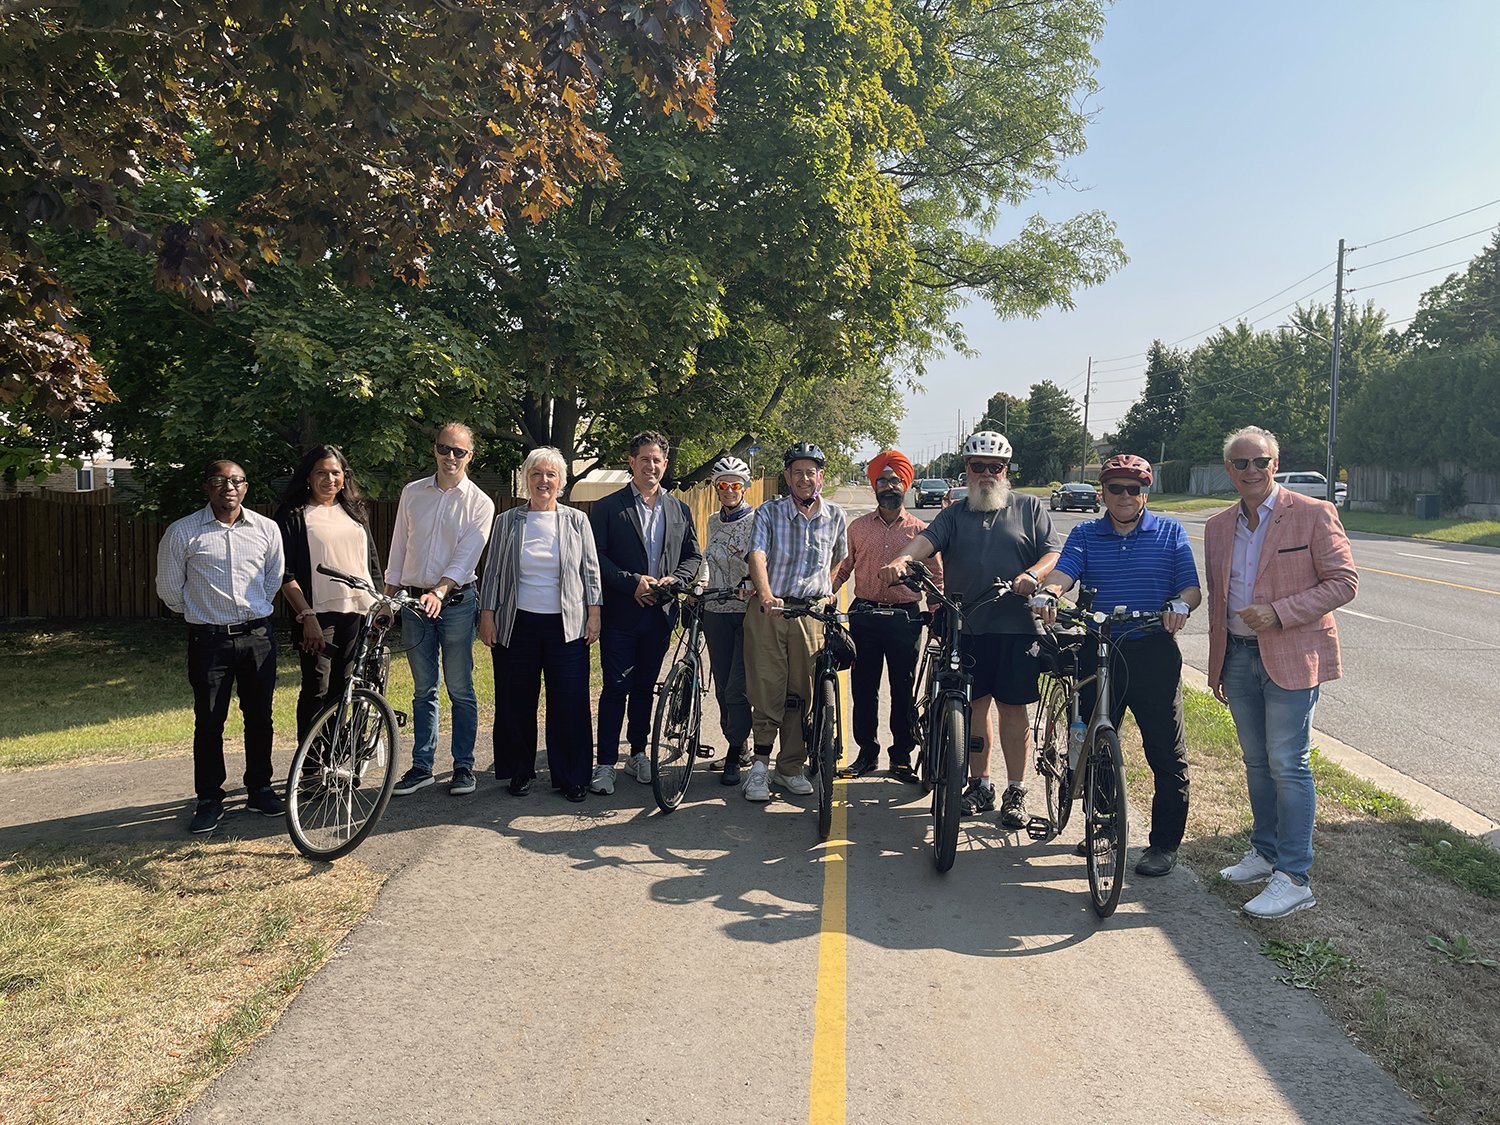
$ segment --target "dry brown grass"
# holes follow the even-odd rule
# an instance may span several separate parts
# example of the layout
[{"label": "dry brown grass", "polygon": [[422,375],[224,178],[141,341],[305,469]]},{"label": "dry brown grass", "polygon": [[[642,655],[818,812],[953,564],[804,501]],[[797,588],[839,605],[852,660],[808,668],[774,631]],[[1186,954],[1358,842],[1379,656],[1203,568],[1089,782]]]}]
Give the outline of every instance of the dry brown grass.
[{"label": "dry brown grass", "polygon": [[177,1110],[274,1021],[301,985],[372,905],[382,878],[350,859],[331,866],[309,864],[281,841],[224,841],[145,849],[120,844],[29,849],[0,863],[0,1121],[6,1124],[145,1122],[163,1120]]},{"label": "dry brown grass", "polygon": [[[1500,900],[1487,895],[1500,877],[1500,858],[1450,826],[1414,820],[1412,808],[1335,767],[1314,761],[1320,796],[1315,840],[1317,907],[1278,921],[1243,920],[1263,941],[1278,941],[1296,947],[1322,938],[1354,964],[1323,979],[1317,992],[1336,1019],[1439,1123],[1500,1122],[1500,1068],[1494,1049],[1500,1042],[1500,970],[1462,963],[1428,945],[1430,934],[1450,943],[1465,934],[1483,957],[1500,959]],[[1182,857],[1213,891],[1237,907],[1259,889],[1229,885],[1216,871],[1238,859],[1247,846],[1250,817],[1241,760],[1227,712],[1207,695],[1189,691],[1187,704],[1193,802]],[[1132,722],[1126,720],[1127,775],[1135,808],[1149,809],[1151,781]],[[1445,878],[1443,856],[1465,857],[1469,878]],[[1417,857],[1426,857],[1437,873],[1417,867]],[[1472,876],[1477,865],[1488,881],[1476,883]],[[1448,870],[1459,877],[1456,861]]]}]

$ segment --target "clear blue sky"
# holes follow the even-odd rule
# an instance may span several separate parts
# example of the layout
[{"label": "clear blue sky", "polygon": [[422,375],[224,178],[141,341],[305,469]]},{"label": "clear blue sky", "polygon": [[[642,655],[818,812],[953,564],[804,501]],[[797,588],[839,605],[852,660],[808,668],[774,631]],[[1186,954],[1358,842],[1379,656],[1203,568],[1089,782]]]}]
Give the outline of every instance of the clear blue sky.
[{"label": "clear blue sky", "polygon": [[[932,445],[949,443],[998,389],[1024,397],[1032,384],[1048,377],[1082,399],[1085,365],[1092,354],[1097,377],[1089,429],[1098,436],[1123,416],[1143,385],[1143,354],[1155,337],[1190,347],[1241,311],[1327,265],[1321,272],[1246,315],[1271,329],[1290,313],[1277,307],[1318,289],[1315,299],[1332,303],[1337,240],[1359,246],[1500,198],[1500,2],[1445,0],[1225,3],[1196,0],[1123,0],[1109,11],[1107,30],[1096,48],[1099,84],[1088,151],[1069,165],[1075,185],[1037,196],[1006,226],[1015,227],[1033,211],[1055,220],[1096,207],[1114,219],[1131,262],[1102,285],[1076,293],[1074,310],[1045,312],[1037,321],[998,321],[980,302],[960,314],[976,357],[945,356],[931,365],[923,393],[909,395],[900,443],[915,461]],[[1469,259],[1484,246],[1500,220],[1500,203],[1349,256],[1349,265],[1373,264],[1345,280],[1399,323],[1413,315],[1419,295],[1451,270],[1379,286],[1375,283]],[[1379,266],[1374,262],[1480,230],[1468,238]]]}]

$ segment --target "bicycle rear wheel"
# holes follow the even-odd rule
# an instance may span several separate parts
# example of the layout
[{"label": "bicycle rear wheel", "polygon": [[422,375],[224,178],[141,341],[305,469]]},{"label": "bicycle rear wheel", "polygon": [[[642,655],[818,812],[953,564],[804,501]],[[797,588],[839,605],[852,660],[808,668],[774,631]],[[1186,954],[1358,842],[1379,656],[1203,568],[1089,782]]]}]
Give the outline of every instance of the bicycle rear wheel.
[{"label": "bicycle rear wheel", "polygon": [[1122,757],[1118,737],[1113,730],[1105,728],[1098,731],[1085,765],[1084,789],[1085,840],[1088,878],[1093,908],[1100,918],[1107,918],[1114,912],[1120,896],[1126,855],[1127,817]]},{"label": "bicycle rear wheel", "polygon": [[837,711],[838,705],[835,683],[831,677],[822,680],[819,684],[813,719],[812,742],[809,755],[816,771],[815,785],[817,798],[818,832],[820,841],[826,841],[831,833],[834,783],[838,751],[836,740]]},{"label": "bicycle rear wheel", "polygon": [[658,806],[664,814],[673,811],[682,801],[688,786],[696,754],[701,718],[701,705],[697,665],[689,660],[682,660],[669,670],[658,697],[651,746],[651,772],[653,791]]},{"label": "bicycle rear wheel", "polygon": [[943,702],[936,738],[936,774],[932,797],[934,825],[934,859],[936,868],[940,873],[950,870],[955,860],[960,821],[962,814],[962,792],[965,775],[965,755],[968,739],[968,723],[962,701],[949,695]]},{"label": "bicycle rear wheel", "polygon": [[1069,821],[1073,803],[1072,792],[1073,774],[1068,762],[1068,747],[1070,716],[1069,690],[1063,681],[1049,677],[1038,708],[1034,736],[1036,771],[1044,781],[1048,813],[1054,833],[1062,833]]},{"label": "bicycle rear wheel", "polygon": [[363,688],[353,690],[346,708],[342,700],[323,711],[293,757],[287,784],[287,820],[291,838],[300,852],[310,858],[331,860],[348,853],[369,834],[387,806],[396,778],[397,729],[393,712],[383,696]]}]

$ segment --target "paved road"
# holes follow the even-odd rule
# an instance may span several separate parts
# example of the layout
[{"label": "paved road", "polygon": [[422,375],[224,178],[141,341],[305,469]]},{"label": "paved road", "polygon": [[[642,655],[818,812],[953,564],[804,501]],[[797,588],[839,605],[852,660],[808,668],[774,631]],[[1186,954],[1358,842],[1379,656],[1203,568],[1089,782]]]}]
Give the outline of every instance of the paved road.
[{"label": "paved road", "polygon": [[[1361,586],[1356,600],[1337,614],[1346,675],[1323,686],[1315,721],[1322,730],[1494,820],[1500,820],[1500,772],[1495,769],[1492,725],[1500,716],[1496,685],[1500,680],[1500,550],[1355,534],[1350,535]],[[1192,618],[1181,642],[1186,662],[1204,672],[1208,666],[1207,619],[1201,612]],[[1177,515],[1188,528],[1202,572],[1202,525],[1212,512]],[[1060,527],[1069,528],[1092,514],[1058,512],[1053,518]]]}]

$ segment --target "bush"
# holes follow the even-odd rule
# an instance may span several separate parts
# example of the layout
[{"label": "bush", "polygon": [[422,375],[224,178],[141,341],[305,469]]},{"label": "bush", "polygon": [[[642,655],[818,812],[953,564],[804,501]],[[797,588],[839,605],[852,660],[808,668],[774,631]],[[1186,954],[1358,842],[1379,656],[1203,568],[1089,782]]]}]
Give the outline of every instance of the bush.
[{"label": "bush", "polygon": [[1414,493],[1408,488],[1397,480],[1393,480],[1389,488],[1385,505],[1386,511],[1392,514],[1408,514],[1414,509]]},{"label": "bush", "polygon": [[1465,479],[1462,473],[1454,476],[1444,476],[1440,478],[1438,487],[1441,509],[1444,514],[1459,514],[1468,502]]}]

